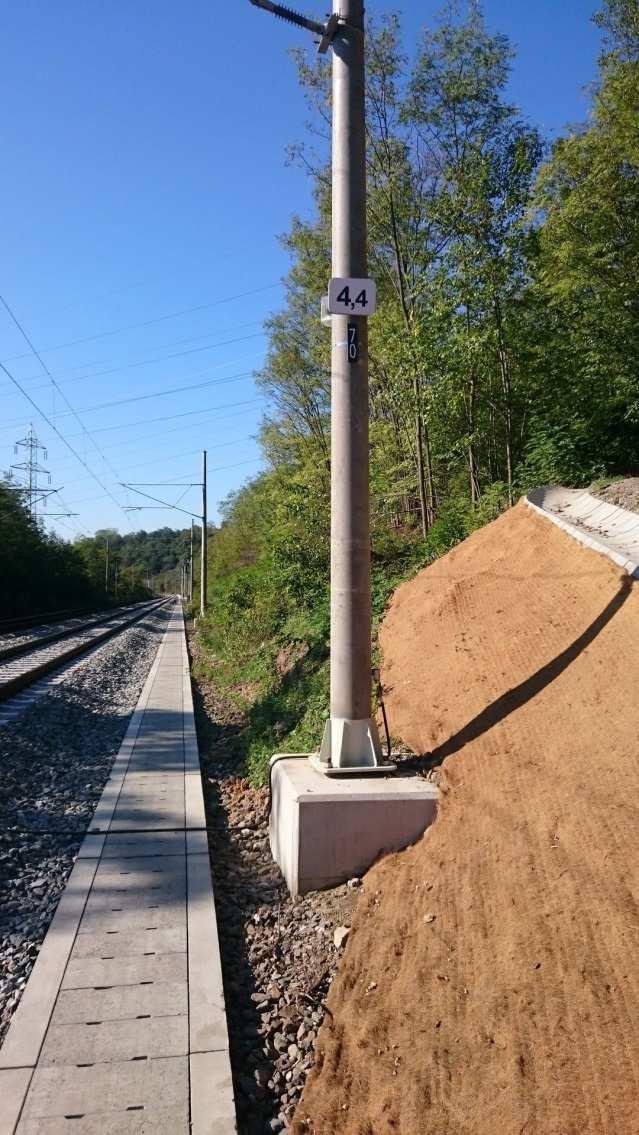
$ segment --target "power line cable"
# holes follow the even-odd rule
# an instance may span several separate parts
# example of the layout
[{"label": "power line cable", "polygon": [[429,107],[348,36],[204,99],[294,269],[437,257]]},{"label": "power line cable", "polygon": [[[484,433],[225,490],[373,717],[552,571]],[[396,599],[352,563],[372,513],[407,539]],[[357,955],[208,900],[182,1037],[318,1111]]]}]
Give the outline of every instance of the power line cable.
[{"label": "power line cable", "polygon": [[[139,425],[151,424],[162,421],[170,421],[180,418],[194,416],[198,414],[211,413],[212,411],[237,407],[247,407],[264,401],[265,396],[261,395],[255,398],[227,404],[223,404],[217,408],[208,406],[201,409],[160,416],[153,418],[138,419],[132,422],[127,422],[119,424],[95,428],[93,433],[100,433],[137,427]],[[225,415],[217,420],[225,420],[229,417],[233,417],[237,415]],[[69,434],[71,438],[82,436],[81,434]]]},{"label": "power line cable", "polygon": [[[241,342],[264,337],[265,332],[261,331],[244,336],[179,352],[172,353],[154,358],[141,360],[118,367],[93,372],[89,374],[76,376],[58,384],[67,385],[73,382],[82,381],[115,374],[160,362],[171,360]],[[34,390],[46,388],[46,384],[30,387]],[[6,391],[3,396],[8,396],[10,392]],[[228,364],[220,363],[220,367]]]},{"label": "power line cable", "polygon": [[[160,397],[206,387],[217,384],[221,384],[245,378],[252,377],[253,371],[246,371],[225,378],[209,380],[200,383],[175,387],[165,390],[154,391],[143,395],[132,396],[127,398],[114,400],[83,408],[80,413],[96,412],[111,407]],[[59,416],[67,416],[63,414]]]},{"label": "power line cable", "polygon": [[[172,429],[166,429],[149,434],[136,436],[125,441],[103,447],[108,450],[127,448],[133,446],[138,446],[148,441],[154,440],[158,438],[164,438],[166,435],[185,430],[191,430],[206,426],[238,417],[243,416],[244,412],[240,411],[235,414],[222,416],[221,418],[216,415],[195,424],[191,423],[184,423]],[[232,442],[219,443],[222,447],[234,443]],[[238,442],[248,439],[237,439],[237,444]],[[215,444],[212,448],[217,448]]]},{"label": "power line cable", "polygon": [[[246,371],[222,378],[207,380],[203,382],[175,387],[164,390],[160,389],[149,392],[145,394],[123,399],[119,399],[80,409],[79,413],[88,413],[129,403],[202,388],[217,384],[221,384],[252,376],[253,371]],[[232,364],[228,363],[219,364],[215,367],[205,367],[195,371],[191,374],[209,373],[220,368]],[[11,429],[23,419],[17,418],[0,429],[4,430]],[[68,416],[68,413],[63,411],[57,416],[62,417]],[[231,360],[236,363],[241,360]]]},{"label": "power line cable", "polygon": [[[91,442],[97,452],[111,472],[117,479],[119,475],[109,460],[101,450],[98,444],[86,428],[83,422],[65,394],[60,388],[55,378],[33,343],[29,336],[4,297],[0,293],[0,302],[30,348],[32,352],[49,378],[53,386],[58,392],[83,431],[85,435]],[[117,505],[125,512],[129,526],[133,528],[130,518],[121,504]]]},{"label": "power line cable", "polygon": [[8,369],[4,363],[0,362],[0,368],[32,406],[41,417],[86,470],[89,474],[104,491],[107,496],[124,512],[124,508],[121,504],[92,469],[88,465],[73,446],[67,440],[57,427],[32,398]]},{"label": "power line cable", "polygon": [[[122,362],[121,358],[110,358],[108,359],[94,359],[69,367],[57,370],[58,376],[70,374],[76,371],[95,366],[106,366],[112,364],[119,363],[123,369],[136,363],[136,358],[131,362]],[[199,341],[203,339],[210,339],[220,334],[228,333],[229,328],[214,331],[194,336],[180,338],[148,348],[156,351]],[[264,319],[259,319],[235,326],[234,331],[242,330],[263,325]],[[23,378],[23,381],[34,381],[40,376],[35,375]]]},{"label": "power line cable", "polygon": [[[147,461],[139,462],[134,465],[125,467],[125,472],[130,469],[140,468],[149,464],[159,463],[163,461],[167,462],[185,456],[189,456],[199,452],[199,448],[185,453],[167,456],[163,454],[159,457],[152,458]],[[215,444],[208,447],[210,449],[224,448],[229,446],[242,444],[255,439],[251,434],[245,437]],[[67,482],[67,485],[75,484],[84,480],[84,478],[77,478]]]},{"label": "power line cable", "polygon": [[[281,281],[238,294],[170,313],[148,320],[123,326],[41,349],[41,353],[48,353],[84,343],[149,326],[188,314],[194,313],[208,309],[274,289],[281,286]],[[28,353],[8,357],[4,362],[12,362],[29,357]]]}]

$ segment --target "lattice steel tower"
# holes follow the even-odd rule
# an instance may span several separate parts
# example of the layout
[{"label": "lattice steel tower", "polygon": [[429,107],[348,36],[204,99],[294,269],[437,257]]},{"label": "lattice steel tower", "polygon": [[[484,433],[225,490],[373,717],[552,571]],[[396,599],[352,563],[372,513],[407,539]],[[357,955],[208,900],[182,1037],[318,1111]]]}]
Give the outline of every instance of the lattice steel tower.
[{"label": "lattice steel tower", "polygon": [[39,464],[39,454],[42,453],[43,459],[47,461],[47,451],[45,446],[39,442],[32,424],[30,424],[26,437],[16,442],[14,446],[14,452],[17,456],[22,450],[26,450],[26,461],[12,464],[10,469],[18,471],[24,478],[24,483],[15,485],[16,490],[22,494],[26,499],[29,510],[33,518],[37,519],[37,506],[47,500],[49,496],[59,491],[57,488],[44,488],[39,485],[38,480],[39,476],[46,476],[48,484],[52,481],[49,471]]}]

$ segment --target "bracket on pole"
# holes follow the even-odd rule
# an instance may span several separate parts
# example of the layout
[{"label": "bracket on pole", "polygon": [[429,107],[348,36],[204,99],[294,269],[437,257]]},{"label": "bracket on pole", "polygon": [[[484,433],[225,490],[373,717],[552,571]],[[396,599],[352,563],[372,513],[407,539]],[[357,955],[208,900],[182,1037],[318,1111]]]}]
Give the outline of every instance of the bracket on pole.
[{"label": "bracket on pole", "polygon": [[318,51],[321,55],[326,53],[335,34],[339,23],[339,16],[335,13],[330,16],[326,24],[319,23],[283,5],[276,3],[271,0],[249,0],[253,5],[271,13],[286,21],[311,32],[320,37]]},{"label": "bracket on pole", "polygon": [[329,18],[324,30],[318,46],[318,54],[326,54],[339,26],[340,17],[337,13],[333,13]]}]

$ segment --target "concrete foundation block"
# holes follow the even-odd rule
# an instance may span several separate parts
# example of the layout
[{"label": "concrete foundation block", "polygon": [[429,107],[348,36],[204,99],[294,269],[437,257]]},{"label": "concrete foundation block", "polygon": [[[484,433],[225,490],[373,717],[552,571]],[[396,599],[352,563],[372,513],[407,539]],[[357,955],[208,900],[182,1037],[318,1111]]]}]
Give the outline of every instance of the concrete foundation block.
[{"label": "concrete foundation block", "polygon": [[348,777],[330,778],[313,768],[308,759],[275,756],[271,766],[271,807],[269,830],[271,851],[283,874],[293,897],[315,890],[335,886],[363,873],[384,853],[400,850],[415,842],[433,821],[436,814],[437,788],[418,777],[393,776],[369,778]]}]

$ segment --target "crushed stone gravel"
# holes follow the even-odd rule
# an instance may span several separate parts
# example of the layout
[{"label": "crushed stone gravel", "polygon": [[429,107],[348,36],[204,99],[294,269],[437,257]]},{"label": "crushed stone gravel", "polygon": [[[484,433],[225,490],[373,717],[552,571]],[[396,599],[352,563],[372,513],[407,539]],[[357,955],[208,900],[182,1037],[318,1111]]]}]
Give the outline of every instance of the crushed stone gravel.
[{"label": "crushed stone gravel", "polygon": [[4,1035],[32,968],[75,859],[86,827],[97,803],[160,642],[169,613],[161,608],[72,666],[53,687],[0,732],[0,918],[0,1039]]},{"label": "crushed stone gravel", "polygon": [[[221,951],[239,1135],[260,1135],[287,1130],[313,1061],[317,1034],[325,1015],[325,998],[346,944],[335,943],[336,932],[345,930],[350,924],[362,881],[356,878],[341,887],[292,900],[270,852],[268,837],[268,790],[255,788],[239,775],[228,748],[233,735],[242,728],[242,716],[225,704],[212,682],[200,677],[194,683],[194,696]],[[201,658],[200,649],[191,631],[188,639],[192,656]]]},{"label": "crushed stone gravel", "polygon": [[609,484],[603,487],[590,490],[595,497],[639,514],[639,477],[630,477]]}]

